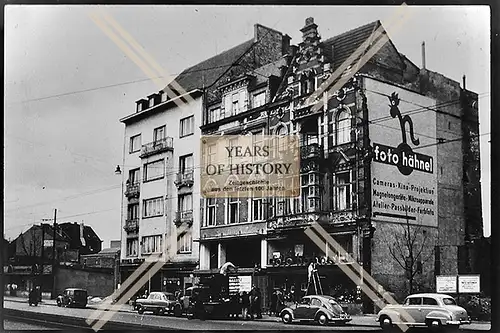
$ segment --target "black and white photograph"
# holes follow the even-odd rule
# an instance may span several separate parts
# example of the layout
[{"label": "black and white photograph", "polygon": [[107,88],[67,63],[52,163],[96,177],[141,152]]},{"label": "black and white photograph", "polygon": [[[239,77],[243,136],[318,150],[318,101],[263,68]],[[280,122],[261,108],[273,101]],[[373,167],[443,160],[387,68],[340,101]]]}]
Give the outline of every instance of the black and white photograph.
[{"label": "black and white photograph", "polygon": [[0,319],[4,331],[31,330],[95,331],[164,330],[295,330],[423,332],[473,332],[494,330],[491,210],[491,7],[483,5],[418,6],[405,4],[388,6],[295,5],[20,5],[9,2],[4,8],[4,205],[0,280],[3,302]]}]

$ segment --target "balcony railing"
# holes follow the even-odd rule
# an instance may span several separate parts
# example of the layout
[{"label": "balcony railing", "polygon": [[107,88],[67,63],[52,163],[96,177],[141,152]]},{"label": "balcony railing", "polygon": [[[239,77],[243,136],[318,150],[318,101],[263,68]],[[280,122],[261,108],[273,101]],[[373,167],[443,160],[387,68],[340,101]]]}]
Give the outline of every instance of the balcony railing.
[{"label": "balcony railing", "polygon": [[140,182],[135,182],[131,183],[127,182],[126,186],[125,195],[127,197],[138,197],[140,193]]},{"label": "balcony railing", "polygon": [[135,218],[131,219],[127,219],[124,228],[124,230],[129,233],[133,232],[137,232],[139,229],[139,220],[138,218]]},{"label": "balcony railing", "polygon": [[180,226],[182,223],[186,223],[191,226],[193,222],[193,210],[187,210],[185,211],[180,211],[176,212],[175,219],[174,217],[174,222],[176,226]]},{"label": "balcony railing", "polygon": [[182,173],[177,173],[177,176],[175,182],[174,180],[175,185],[179,188],[183,186],[192,186],[194,182],[194,174],[193,170],[189,170]]},{"label": "balcony railing", "polygon": [[296,256],[283,256],[283,253],[280,253],[280,257],[272,258],[269,259],[268,266],[278,267],[285,266],[308,266],[311,262],[315,262],[318,266],[325,266],[345,264],[351,264],[356,261],[354,257],[353,253],[346,253],[348,252],[339,253],[335,251],[334,254],[330,252],[328,256],[316,256],[312,255]]},{"label": "balcony railing", "polygon": [[301,146],[300,151],[301,149],[301,158],[304,159],[321,157],[323,148],[322,146],[316,143],[315,143],[310,144]]},{"label": "balcony railing", "polygon": [[173,138],[171,137],[167,137],[165,138],[151,142],[142,146],[142,148],[140,156],[142,158],[156,154],[166,151],[172,151],[173,149]]}]

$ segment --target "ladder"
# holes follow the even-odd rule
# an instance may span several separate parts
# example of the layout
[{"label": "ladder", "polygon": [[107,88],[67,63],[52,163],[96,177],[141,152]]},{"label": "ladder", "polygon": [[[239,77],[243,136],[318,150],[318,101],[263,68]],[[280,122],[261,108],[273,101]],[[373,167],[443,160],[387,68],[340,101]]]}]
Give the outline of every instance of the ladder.
[{"label": "ladder", "polygon": [[311,289],[311,284],[314,289],[314,295],[323,295],[323,292],[319,275],[317,271],[316,266],[315,264],[310,264],[314,266],[308,268],[309,271],[310,269],[310,272],[308,272],[308,282],[306,292],[307,295]]}]

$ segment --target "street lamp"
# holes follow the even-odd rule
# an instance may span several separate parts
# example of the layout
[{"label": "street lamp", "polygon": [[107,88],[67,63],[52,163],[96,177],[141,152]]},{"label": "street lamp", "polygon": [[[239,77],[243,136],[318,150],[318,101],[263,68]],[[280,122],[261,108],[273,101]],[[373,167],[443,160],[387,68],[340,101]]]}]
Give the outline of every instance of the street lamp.
[{"label": "street lamp", "polygon": [[119,165],[117,165],[115,170],[115,174],[117,175],[121,175],[121,169]]}]

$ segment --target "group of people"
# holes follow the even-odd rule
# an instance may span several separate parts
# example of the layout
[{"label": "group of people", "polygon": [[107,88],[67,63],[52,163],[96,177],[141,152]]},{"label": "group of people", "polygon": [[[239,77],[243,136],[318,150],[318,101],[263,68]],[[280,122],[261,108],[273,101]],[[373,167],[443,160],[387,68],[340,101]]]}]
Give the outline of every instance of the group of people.
[{"label": "group of people", "polygon": [[250,292],[243,291],[239,296],[238,300],[240,305],[241,311],[241,315],[243,320],[252,319],[250,320],[257,319],[262,319],[262,299],[260,289],[254,286],[253,286]]},{"label": "group of people", "polygon": [[271,295],[270,304],[269,315],[274,315],[279,316],[280,311],[285,307],[285,295],[283,291],[279,288],[275,288],[272,294]]}]

